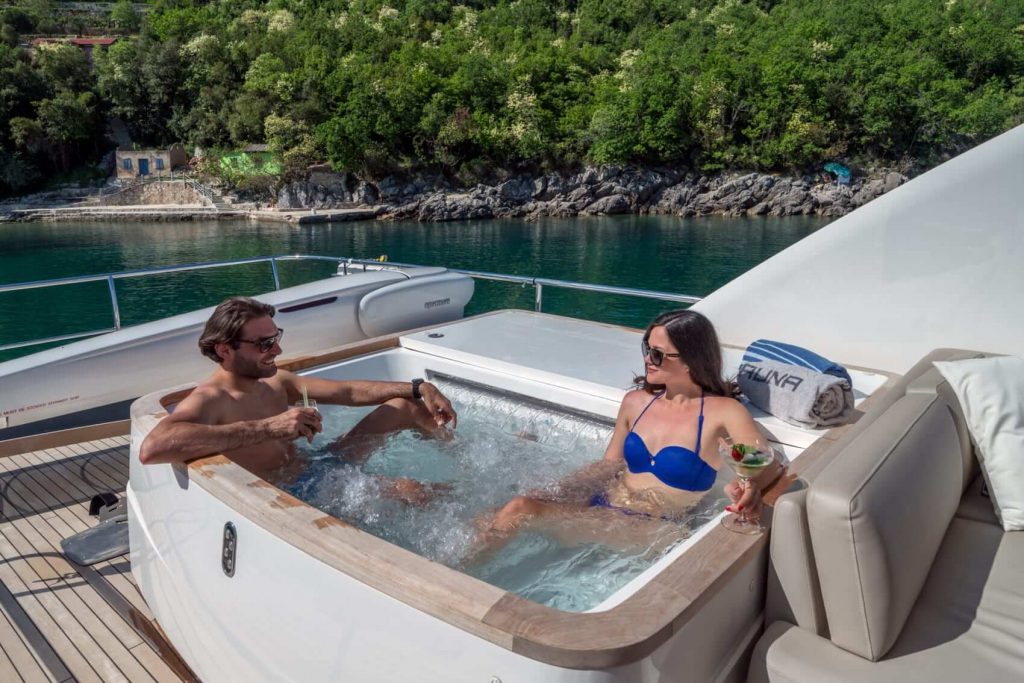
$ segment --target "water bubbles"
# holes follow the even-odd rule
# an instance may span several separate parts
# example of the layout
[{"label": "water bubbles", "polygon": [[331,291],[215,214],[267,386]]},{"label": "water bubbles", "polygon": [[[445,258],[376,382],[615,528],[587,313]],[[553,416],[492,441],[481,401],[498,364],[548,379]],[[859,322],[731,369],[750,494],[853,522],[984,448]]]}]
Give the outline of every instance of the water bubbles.
[{"label": "water bubbles", "polygon": [[[642,571],[688,533],[686,525],[634,518],[612,511],[595,522],[584,510],[578,519],[561,520],[561,527],[523,530],[498,551],[476,558],[479,522],[516,495],[539,490],[556,491],[557,483],[572,472],[601,459],[611,434],[610,424],[475,385],[436,378],[432,380],[452,402],[459,415],[459,427],[450,440],[433,440],[411,430],[391,435],[361,463],[353,464],[334,454],[329,446],[364,418],[372,409],[323,406],[325,430],[306,451],[312,465],[306,475],[286,488],[295,496],[376,536],[527,598],[560,609],[579,611],[594,607]],[[407,505],[388,495],[389,483],[397,476],[445,486],[449,489],[422,505]],[[698,522],[718,514],[722,490],[717,486],[717,496],[706,496],[696,515]]]}]

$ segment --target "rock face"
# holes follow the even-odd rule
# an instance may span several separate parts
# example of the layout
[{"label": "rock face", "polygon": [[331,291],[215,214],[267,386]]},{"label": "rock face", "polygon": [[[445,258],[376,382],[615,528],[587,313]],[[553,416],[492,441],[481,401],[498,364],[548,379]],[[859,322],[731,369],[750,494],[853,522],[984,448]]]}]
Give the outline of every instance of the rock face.
[{"label": "rock face", "polygon": [[441,176],[389,177],[375,183],[321,169],[313,171],[307,181],[294,182],[280,189],[276,202],[280,209],[337,208],[382,204],[381,218],[426,221],[447,221],[492,218],[538,218],[547,216],[610,215],[629,213],[671,214],[684,217],[713,215],[736,216],[789,216],[798,215],[841,216],[904,183],[907,177],[892,170],[857,180],[845,186],[817,177],[792,177],[760,173],[732,173],[708,177],[676,170],[606,166],[585,168],[576,174],[520,174],[490,185],[480,184],[472,188],[454,188]]}]

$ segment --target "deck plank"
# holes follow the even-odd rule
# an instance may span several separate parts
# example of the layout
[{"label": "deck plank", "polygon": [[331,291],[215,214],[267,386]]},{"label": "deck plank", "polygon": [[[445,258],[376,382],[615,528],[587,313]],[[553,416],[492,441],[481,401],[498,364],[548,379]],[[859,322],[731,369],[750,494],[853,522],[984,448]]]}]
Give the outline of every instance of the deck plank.
[{"label": "deck plank", "polygon": [[60,539],[96,525],[88,513],[88,501],[95,492],[110,490],[122,495],[128,478],[128,437],[111,437],[0,458],[0,598],[0,681],[178,681],[182,679],[153,646],[154,641],[141,635],[129,620],[152,622],[152,617],[132,576],[126,557],[115,558],[89,567],[79,567],[66,559],[60,551]]},{"label": "deck plank", "polygon": [[[89,586],[115,610],[114,618],[116,624],[125,624],[124,615],[131,613],[134,620],[153,620],[152,615],[133,580],[129,580],[131,570],[125,555],[90,567],[79,567],[69,564]],[[61,538],[94,526],[94,522],[89,518],[85,502],[96,492],[79,481],[64,479],[80,491],[83,502],[58,512],[58,522],[51,522],[51,526],[62,522],[70,526],[50,538],[57,548]],[[150,648],[151,657],[145,657],[145,661],[153,665],[149,673],[155,675],[160,680],[179,680],[170,667]],[[144,650],[138,647],[141,642],[134,627],[125,625],[131,633],[131,638],[137,642],[133,645],[129,640],[122,638],[123,643],[138,657]],[[54,453],[35,452],[26,456],[30,459],[54,458]],[[70,454],[74,458],[81,454]],[[76,452],[77,446],[70,449]]]},{"label": "deck plank", "polygon": [[[137,609],[151,619],[148,608],[130,576],[130,568],[123,557],[113,559],[93,566],[94,570],[117,588],[122,595]],[[67,507],[67,511],[75,515],[77,522],[65,514],[65,521],[74,529],[65,536],[90,528],[96,524],[88,515],[87,501],[100,490],[108,490],[101,486],[97,488],[91,488],[65,474],[63,481],[72,489],[71,495],[77,495],[83,503]],[[108,480],[104,479],[101,483],[110,484],[109,489],[123,493],[124,483],[113,479]],[[27,454],[29,458],[52,459],[55,455],[42,452]],[[74,453],[75,457],[82,453]],[[119,568],[111,571],[111,567]]]},{"label": "deck plank", "polygon": [[[130,573],[130,569],[125,556],[94,565],[89,572],[83,572],[83,577],[99,590],[103,582],[111,584],[141,617],[152,620],[152,615]],[[65,481],[77,492],[82,502],[67,508],[69,512],[74,513],[78,521],[65,519],[73,529],[64,536],[70,535],[94,526],[95,522],[89,517],[86,502],[99,490],[104,488],[90,488],[74,478],[65,477]],[[51,452],[35,452],[26,457],[52,460],[56,455]],[[111,479],[103,481],[110,484],[110,488],[120,492],[123,488],[124,482]],[[83,448],[73,446],[69,449],[74,452],[73,457],[86,453]]]},{"label": "deck plank", "polygon": [[90,596],[88,586],[75,574],[60,574],[52,558],[60,555],[54,551],[46,551],[33,545],[26,536],[30,531],[25,523],[20,528],[5,530],[4,536],[17,552],[22,553],[30,571],[35,573],[37,577],[31,584],[34,591],[48,591],[72,619],[65,623],[75,629],[69,636],[81,652],[98,671],[104,680],[152,680],[123,644],[94,610],[102,603],[94,593]]},{"label": "deck plank", "polygon": [[70,674],[80,681],[98,681],[103,680],[79,650],[79,646],[85,633],[84,629],[45,586],[33,591],[24,581],[35,582],[39,577],[25,576],[25,569],[22,565],[21,556],[7,540],[3,525],[0,530],[0,578],[43,634],[68,669]]},{"label": "deck plank", "polygon": [[[38,520],[41,528],[36,528],[30,518],[20,517],[9,522],[3,534],[41,582],[46,584],[64,607],[84,629],[85,635],[76,634],[76,644],[89,659],[99,664],[104,678],[115,679],[123,676],[128,680],[152,680],[128,649],[142,642],[134,630],[81,578],[76,570],[60,553],[59,541],[62,536],[77,533],[66,526],[67,534],[61,534],[54,529],[63,523],[62,510],[58,510],[58,516],[47,520]],[[40,486],[46,481],[39,470],[33,470],[29,476]],[[52,542],[43,537],[42,530],[48,531]],[[9,460],[18,461],[20,456],[12,456]]]},{"label": "deck plank", "polygon": [[0,611],[0,650],[10,664],[11,670],[0,665],[0,680],[43,681],[55,681],[58,679],[47,675],[30,649],[22,639],[18,627],[8,618],[7,614]]},{"label": "deck plank", "polygon": [[7,655],[3,647],[3,641],[0,639],[0,680],[13,682],[18,681],[23,682],[24,678],[19,673],[12,660]]},{"label": "deck plank", "polygon": [[[23,674],[28,678],[36,667],[45,673],[47,680],[63,680],[70,677],[70,672],[31,617],[23,608],[0,578],[0,608],[9,624],[13,627],[25,648],[35,661],[36,666],[26,663]],[[9,641],[14,652],[13,641]],[[5,639],[5,645],[9,642]],[[17,658],[12,659],[17,662]]]}]

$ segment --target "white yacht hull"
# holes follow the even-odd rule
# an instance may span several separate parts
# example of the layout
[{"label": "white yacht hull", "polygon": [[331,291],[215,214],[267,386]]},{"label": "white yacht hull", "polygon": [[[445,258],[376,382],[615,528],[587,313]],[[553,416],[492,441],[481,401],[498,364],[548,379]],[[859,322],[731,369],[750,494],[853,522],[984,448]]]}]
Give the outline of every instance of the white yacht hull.
[{"label": "white yacht hull", "polygon": [[[126,402],[155,389],[191,379],[198,380],[212,372],[213,364],[199,353],[196,345],[201,329],[214,308],[210,307],[88,339],[0,364],[0,440],[26,433],[29,428],[11,429],[24,425],[35,425],[40,431],[71,426],[53,418],[79,414],[94,422],[128,417]],[[323,280],[264,294],[256,297],[279,308],[275,322],[285,330],[286,358],[305,355],[327,348],[409,328],[459,319],[473,292],[473,279],[438,268],[379,270]]]}]

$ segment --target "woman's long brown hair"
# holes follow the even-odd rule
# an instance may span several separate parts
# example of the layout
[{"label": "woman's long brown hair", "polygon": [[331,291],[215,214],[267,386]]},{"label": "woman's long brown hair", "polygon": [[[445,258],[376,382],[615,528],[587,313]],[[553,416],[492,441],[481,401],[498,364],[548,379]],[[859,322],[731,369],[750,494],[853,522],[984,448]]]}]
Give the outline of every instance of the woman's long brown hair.
[{"label": "woman's long brown hair", "polygon": [[[669,338],[680,355],[679,360],[687,365],[692,380],[708,394],[722,396],[734,396],[733,385],[722,377],[723,362],[717,334],[711,322],[704,316],[698,312],[690,310],[676,310],[661,314],[647,327],[643,340],[648,341],[654,327],[664,327]],[[664,385],[649,384],[644,375],[635,377],[635,383],[645,391],[652,394],[664,389]]]}]

